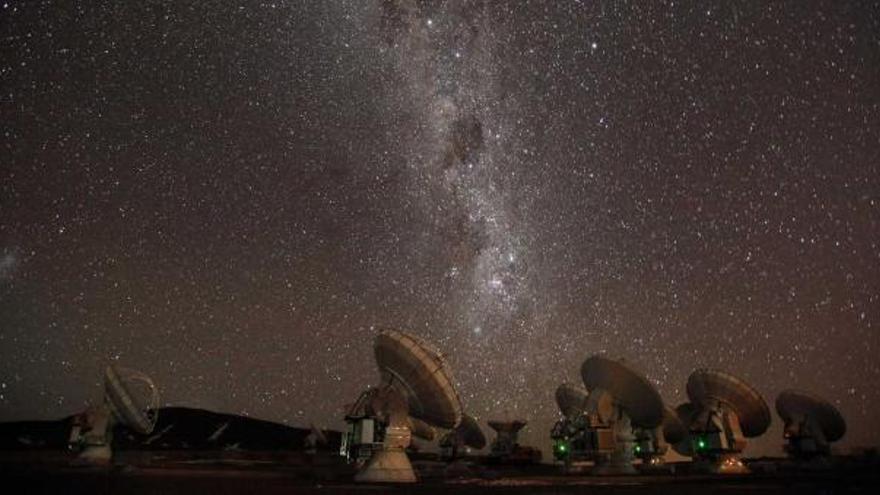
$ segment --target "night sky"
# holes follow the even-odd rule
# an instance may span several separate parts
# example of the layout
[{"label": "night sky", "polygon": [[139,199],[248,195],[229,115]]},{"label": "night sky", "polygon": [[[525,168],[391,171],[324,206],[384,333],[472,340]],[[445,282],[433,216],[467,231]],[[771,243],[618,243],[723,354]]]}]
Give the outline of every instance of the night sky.
[{"label": "night sky", "polygon": [[[716,367],[747,379],[772,403],[780,390],[796,386],[837,403],[850,425],[840,449],[880,443],[880,178],[880,5],[870,1],[516,2],[345,1],[337,2],[61,2],[0,0],[0,420],[62,417],[101,399],[101,369],[108,361],[146,371],[161,388],[164,404],[195,406],[294,424],[342,427],[342,407],[378,379],[371,348],[378,327],[400,328],[433,341],[449,358],[465,408],[479,417],[527,418],[526,441],[546,448],[557,412],[552,393],[561,381],[580,383],[580,363],[593,352],[624,358],[652,380],[672,407],[685,400],[686,377],[697,367]],[[774,412],[774,425],[748,452],[780,453],[781,425]]]}]

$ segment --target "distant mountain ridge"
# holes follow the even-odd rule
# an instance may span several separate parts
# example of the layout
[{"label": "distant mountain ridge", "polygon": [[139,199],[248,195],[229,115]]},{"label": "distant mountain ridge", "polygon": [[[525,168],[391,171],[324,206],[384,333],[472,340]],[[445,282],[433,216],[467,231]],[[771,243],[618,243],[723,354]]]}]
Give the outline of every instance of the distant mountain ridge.
[{"label": "distant mountain ridge", "polygon": [[[114,432],[113,449],[126,450],[230,450],[263,451],[279,450],[302,451],[312,446],[321,451],[338,451],[341,441],[341,432],[333,430],[320,430],[321,435],[315,435],[310,428],[293,427],[274,422],[241,416],[185,407],[167,407],[158,409],[158,421],[151,435],[144,435],[133,432],[122,426],[117,426]],[[66,449],[74,415],[53,421],[25,421],[0,423],[0,450],[59,449]],[[320,442],[316,439],[320,436],[324,436]]]}]

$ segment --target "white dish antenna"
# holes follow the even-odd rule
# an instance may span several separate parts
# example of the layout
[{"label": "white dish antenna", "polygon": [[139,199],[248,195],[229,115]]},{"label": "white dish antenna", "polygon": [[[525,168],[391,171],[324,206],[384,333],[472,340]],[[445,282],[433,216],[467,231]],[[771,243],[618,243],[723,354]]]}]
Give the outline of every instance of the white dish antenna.
[{"label": "white dish antenna", "polygon": [[700,467],[711,472],[728,473],[738,473],[749,472],[739,457],[747,444],[747,439],[763,434],[770,425],[771,418],[769,408],[760,393],[741,379],[727,373],[715,370],[700,369],[693,372],[688,379],[687,388],[690,405],[680,405],[676,412],[688,430],[687,445],[679,445],[675,449],[683,454],[689,452]]},{"label": "white dish antenna", "polygon": [[790,456],[798,460],[808,460],[814,458],[822,458],[830,455],[830,443],[840,440],[846,432],[846,423],[839,411],[833,404],[819,397],[807,392],[792,390],[786,390],[779,394],[775,404],[777,412],[784,422],[784,436],[787,442],[785,449]]},{"label": "white dish antenna", "polygon": [[462,407],[453,383],[452,373],[443,356],[429,344],[418,337],[393,330],[384,330],[376,338],[374,348],[376,361],[381,373],[383,386],[392,387],[406,399],[409,415],[436,427],[455,428],[461,420]]},{"label": "white dish antenna", "polygon": [[[584,361],[581,370],[583,381],[589,393],[588,400],[588,413],[597,415],[606,428],[611,427],[606,444],[596,448],[601,451],[596,456],[594,473],[599,474],[621,474],[636,473],[633,464],[636,447],[634,428],[645,430],[653,430],[663,423],[664,406],[661,397],[653,385],[640,373],[623,362],[596,355]],[[607,407],[599,407],[604,401],[607,405],[609,397],[612,407],[611,411],[607,411]]]},{"label": "white dish antenna", "polygon": [[616,407],[626,413],[633,425],[645,428],[652,428],[658,426],[662,422],[664,406],[661,397],[655,388],[645,377],[623,362],[599,356],[593,356],[585,361],[582,366],[582,376],[585,384],[591,395],[598,393],[608,393],[612,398]]},{"label": "white dish antenna", "polygon": [[70,438],[72,446],[82,448],[79,459],[89,463],[108,463],[112,456],[112,433],[115,425],[120,424],[138,433],[146,435],[150,434],[156,425],[159,402],[158,389],[148,376],[138,371],[111,365],[104,370],[104,400],[101,405],[89,408],[75,423]]},{"label": "white dish antenna", "polygon": [[416,477],[405,451],[410,444],[413,434],[428,439],[434,437],[436,427],[455,429],[462,420],[462,407],[454,386],[451,372],[442,355],[431,346],[417,337],[394,330],[383,330],[376,338],[374,345],[375,357],[381,376],[380,386],[365,391],[346,416],[350,426],[346,442],[358,450],[357,457],[365,457],[365,463],[355,477],[356,481],[369,482],[415,482]]}]

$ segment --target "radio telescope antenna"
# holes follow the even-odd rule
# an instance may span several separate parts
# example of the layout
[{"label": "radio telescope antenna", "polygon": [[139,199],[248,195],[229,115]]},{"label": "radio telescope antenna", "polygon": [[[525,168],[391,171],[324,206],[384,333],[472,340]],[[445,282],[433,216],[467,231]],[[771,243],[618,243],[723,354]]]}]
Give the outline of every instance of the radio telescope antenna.
[{"label": "radio telescope antenna", "polygon": [[688,427],[691,447],[680,447],[675,450],[690,451],[697,464],[708,471],[723,473],[736,473],[749,472],[739,457],[747,444],[747,438],[759,436],[768,429],[771,419],[769,409],[762,396],[754,388],[735,376],[716,370],[698,369],[690,375],[687,385],[687,391],[691,406],[679,406],[679,416]]},{"label": "radio telescope antenna", "polygon": [[[660,426],[663,420],[664,406],[659,394],[651,383],[641,374],[623,362],[596,355],[584,361],[581,372],[584,383],[589,392],[587,408],[587,412],[598,416],[598,421],[591,428],[596,430],[594,436],[602,441],[595,442],[593,455],[595,463],[594,472],[598,474],[624,474],[636,472],[633,463],[636,438],[633,433],[634,428],[652,430]],[[598,406],[607,398],[611,399],[612,408],[611,415],[603,414]]]},{"label": "radio telescope antenna", "polygon": [[825,462],[831,453],[830,443],[834,442],[842,438],[846,431],[846,423],[839,411],[833,404],[821,398],[806,392],[794,390],[785,390],[777,397],[775,405],[777,412],[784,422],[784,437],[787,441],[785,449],[789,456],[798,461],[816,460],[820,463]]},{"label": "radio telescope antenna", "polygon": [[556,403],[560,411],[565,418],[573,418],[585,412],[587,406],[588,394],[583,387],[567,383],[563,383],[556,388],[555,395]]},{"label": "radio telescope antenna", "polygon": [[475,419],[471,416],[467,414],[463,414],[461,422],[458,426],[442,437],[439,444],[443,452],[444,457],[452,460],[457,459],[461,456],[463,448],[481,449],[486,446],[487,440],[481,428]]},{"label": "radio telescope antenna", "polygon": [[[114,425],[118,423],[138,433],[146,435],[152,432],[156,424],[159,401],[158,389],[148,376],[135,370],[110,365],[104,371],[104,400],[101,405],[89,408],[83,415],[82,421],[77,421],[71,432],[70,441],[72,446],[82,448],[79,459],[88,463],[101,464],[108,463],[112,457],[112,434]],[[136,395],[131,389],[136,386],[147,391],[146,397]]]},{"label": "radio telescope antenna", "polygon": [[345,417],[349,427],[344,439],[342,449],[349,458],[354,458],[362,465],[354,480],[365,482],[415,482],[416,477],[405,450],[410,445],[412,434],[434,437],[433,427],[452,429],[459,425],[462,418],[461,404],[454,387],[451,371],[442,355],[431,346],[417,337],[394,330],[382,330],[376,338],[374,344],[375,357],[381,376],[380,385],[364,392]]}]

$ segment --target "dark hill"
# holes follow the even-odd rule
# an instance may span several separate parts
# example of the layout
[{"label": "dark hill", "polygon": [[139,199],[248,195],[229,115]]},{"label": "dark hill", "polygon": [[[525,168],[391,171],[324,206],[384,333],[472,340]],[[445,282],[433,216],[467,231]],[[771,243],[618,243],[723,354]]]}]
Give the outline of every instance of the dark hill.
[{"label": "dark hill", "polygon": [[67,448],[67,444],[70,433],[70,417],[59,420],[51,421],[25,421],[0,423],[0,450],[49,449],[58,449]]},{"label": "dark hill", "polygon": [[[257,451],[276,450],[300,451],[307,448],[314,437],[310,428],[300,428],[242,416],[181,407],[167,407],[159,410],[157,426],[150,435],[136,434],[119,425],[114,432],[114,448],[124,450],[251,450]],[[66,449],[73,416],[54,421],[28,421],[0,423],[0,450],[51,449]],[[319,443],[318,449],[324,451],[338,451],[341,440],[341,432],[323,429],[322,433],[326,440],[323,444]]]}]

